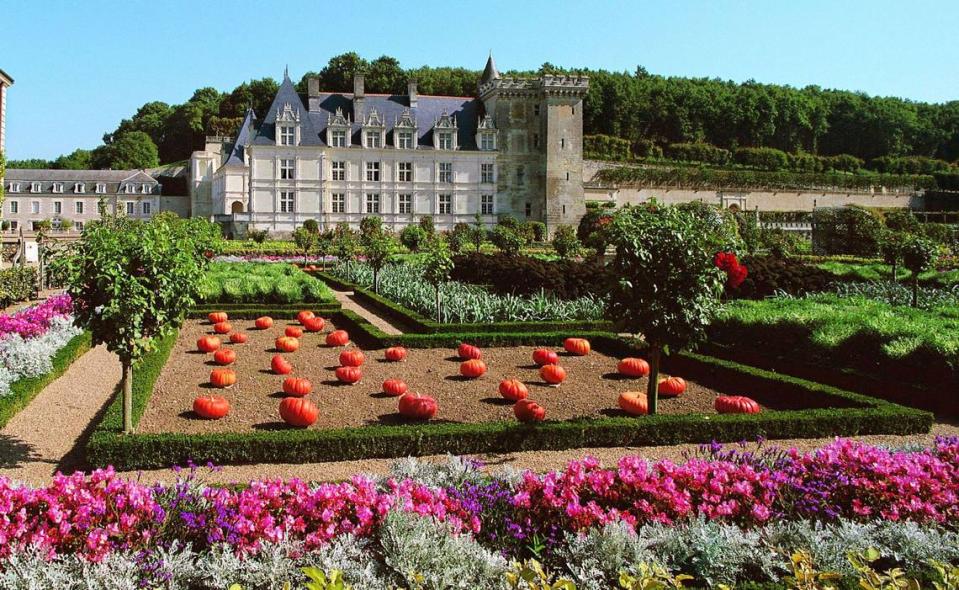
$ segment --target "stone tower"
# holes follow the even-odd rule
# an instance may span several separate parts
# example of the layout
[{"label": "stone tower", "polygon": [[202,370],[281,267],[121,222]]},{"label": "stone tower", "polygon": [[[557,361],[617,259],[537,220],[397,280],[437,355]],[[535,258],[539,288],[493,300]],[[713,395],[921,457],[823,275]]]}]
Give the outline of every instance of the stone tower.
[{"label": "stone tower", "polygon": [[558,224],[576,225],[585,212],[582,147],[583,143],[583,124],[582,101],[588,89],[588,78],[584,76],[545,76],[538,78],[501,77],[490,54],[479,85],[479,97],[499,130],[498,145],[498,180],[499,210],[505,212],[511,211],[520,219],[545,222],[551,234]]}]

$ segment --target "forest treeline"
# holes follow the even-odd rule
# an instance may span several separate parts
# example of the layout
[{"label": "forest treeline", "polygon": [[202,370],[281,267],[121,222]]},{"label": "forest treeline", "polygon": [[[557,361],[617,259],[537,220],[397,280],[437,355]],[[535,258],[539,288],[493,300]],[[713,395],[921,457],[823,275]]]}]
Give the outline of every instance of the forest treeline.
[{"label": "forest treeline", "polygon": [[[802,88],[748,81],[743,83],[703,78],[669,77],[651,74],[640,66],[633,72],[563,68],[546,63],[537,71],[507,72],[503,75],[522,75],[575,73],[590,75],[590,87],[584,102],[584,131],[586,135],[604,134],[647,145],[705,143],[729,150],[745,147],[772,147],[787,152],[831,156],[846,154],[868,161],[885,156],[921,156],[954,162],[959,156],[959,101],[936,104],[809,86]],[[188,101],[174,106],[160,101],[148,102],[103,137],[104,144],[92,150],[79,149],[55,160],[10,160],[8,167],[103,168],[144,168],[188,159],[192,151],[202,147],[205,135],[232,134],[246,110],[252,107],[259,116],[265,115],[279,85],[272,77],[244,82],[227,93],[208,87],[198,89]],[[449,67],[403,68],[397,59],[385,56],[369,61],[352,52],[334,57],[321,70],[304,74],[296,87],[304,94],[308,77],[319,77],[323,91],[351,92],[353,72],[364,71],[367,93],[406,94],[407,79],[416,79],[420,94],[475,96],[480,70]]]}]

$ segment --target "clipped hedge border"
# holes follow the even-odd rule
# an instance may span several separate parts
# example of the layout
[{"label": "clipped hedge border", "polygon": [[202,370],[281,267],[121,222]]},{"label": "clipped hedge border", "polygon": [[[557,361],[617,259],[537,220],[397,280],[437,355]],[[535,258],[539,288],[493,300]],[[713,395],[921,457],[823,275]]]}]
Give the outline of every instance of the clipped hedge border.
[{"label": "clipped hedge border", "polygon": [[[907,434],[928,431],[934,421],[931,414],[824,385],[700,355],[684,354],[671,356],[666,368],[683,369],[686,374],[704,379],[756,384],[772,382],[798,395],[823,396],[837,407],[783,411],[769,411],[756,415],[660,415],[641,418],[615,417],[549,422],[533,425],[510,422],[470,424],[432,423],[401,425],[377,425],[360,428],[257,431],[246,433],[190,434],[169,433],[122,435],[122,399],[114,399],[87,444],[87,461],[94,466],[112,465],[121,470],[161,468],[190,461],[222,463],[292,463],[352,460],[449,453],[460,454],[599,447],[657,445],[738,441],[763,436],[769,438],[818,437],[878,434]],[[450,346],[464,339],[484,345],[502,345],[532,343],[549,344],[561,342],[569,333],[543,332],[386,335],[355,314],[345,309],[332,319],[354,331],[352,338],[380,346],[396,339],[407,345]],[[157,346],[134,368],[134,421],[137,425],[149,400],[155,382],[177,339],[176,331],[157,342]],[[604,333],[589,333],[596,347],[613,353],[638,352],[632,343]]]},{"label": "clipped hedge border", "polygon": [[11,384],[9,395],[0,397],[0,428],[4,427],[15,415],[29,404],[45,387],[64,374],[73,362],[89,350],[92,345],[92,337],[90,332],[85,331],[73,338],[57,352],[51,360],[52,364],[52,371],[37,377],[19,379]]},{"label": "clipped hedge border", "polygon": [[609,321],[575,321],[571,322],[553,321],[518,322],[502,322],[467,324],[449,324],[436,322],[404,306],[359,285],[339,279],[323,271],[311,271],[314,275],[341,290],[352,290],[358,300],[369,305],[387,319],[420,333],[452,333],[473,332],[496,333],[503,332],[508,333],[526,330],[538,332],[561,331],[608,331],[613,327]]},{"label": "clipped hedge border", "polygon": [[210,312],[221,311],[228,313],[231,319],[253,319],[265,315],[269,315],[282,319],[292,319],[302,310],[309,310],[321,315],[332,315],[338,313],[341,309],[341,305],[337,302],[316,304],[302,303],[286,305],[252,304],[206,304],[192,308],[187,312],[186,317],[193,318],[205,318]]}]

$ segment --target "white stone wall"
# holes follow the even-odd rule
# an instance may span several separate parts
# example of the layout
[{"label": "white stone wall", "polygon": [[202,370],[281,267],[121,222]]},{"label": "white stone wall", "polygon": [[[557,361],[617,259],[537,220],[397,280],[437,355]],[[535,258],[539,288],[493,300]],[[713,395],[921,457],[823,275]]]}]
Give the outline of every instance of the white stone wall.
[{"label": "white stone wall", "polygon": [[4,83],[0,82],[0,152],[5,152],[5,141],[6,109],[7,87]]},{"label": "white stone wall", "polygon": [[[83,224],[99,219],[99,205],[102,199],[108,211],[113,212],[115,204],[120,214],[126,214],[128,201],[133,203],[133,213],[130,217],[136,219],[146,219],[162,210],[161,195],[124,194],[66,193],[59,194],[20,192],[7,194],[3,204],[3,219],[16,223],[17,227],[7,231],[18,231],[21,226],[26,231],[31,231],[33,221],[41,221],[47,219],[69,219],[75,223]],[[83,213],[77,213],[77,203],[82,203]],[[144,213],[143,203],[149,203],[149,213]],[[33,203],[38,203],[38,213],[33,212]],[[60,203],[61,213],[56,213],[56,203]],[[186,210],[181,216],[188,216],[190,211]],[[17,211],[12,211],[16,205]]]}]

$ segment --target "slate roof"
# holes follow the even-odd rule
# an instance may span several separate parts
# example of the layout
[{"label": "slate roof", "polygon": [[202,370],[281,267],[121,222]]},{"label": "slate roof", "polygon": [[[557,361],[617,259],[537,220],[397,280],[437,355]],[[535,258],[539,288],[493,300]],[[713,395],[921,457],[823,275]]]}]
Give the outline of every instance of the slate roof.
[{"label": "slate roof", "polygon": [[492,54],[491,52],[480,80],[481,85],[496,79],[500,79],[500,75],[495,65]]},{"label": "slate roof", "polygon": [[244,152],[246,147],[249,143],[252,130],[253,122],[256,118],[255,114],[252,108],[247,111],[230,153],[224,165],[245,165]]},{"label": "slate roof", "polygon": [[[72,194],[73,184],[78,182],[92,184],[100,182],[107,183],[107,193],[118,192],[123,184],[127,182],[138,184],[151,184],[158,185],[158,180],[141,170],[62,170],[40,169],[7,169],[4,178],[4,182],[17,181],[23,183],[30,183],[37,182],[41,183],[41,192],[52,192],[52,184],[56,181],[64,184],[64,194]],[[24,194],[31,194],[27,185],[20,190]],[[88,191],[92,195],[92,187],[88,187]]]},{"label": "slate roof", "polygon": [[[306,107],[289,78],[285,78],[276,96],[251,143],[257,145],[275,145],[275,132],[277,114],[287,102],[300,111],[300,145],[311,146],[327,146],[325,130],[330,117],[339,107],[352,121],[352,146],[362,145],[360,134],[362,126],[353,113],[353,94],[323,93],[308,100],[313,111]],[[472,97],[453,97],[418,95],[416,107],[409,109],[417,122],[418,148],[433,149],[432,128],[435,122],[445,112],[456,119],[458,130],[458,145],[460,150],[476,150],[475,133],[482,106],[480,101]],[[386,146],[393,145],[393,126],[409,105],[409,96],[403,95],[364,94],[364,111],[368,114],[375,107],[387,128]]]}]

